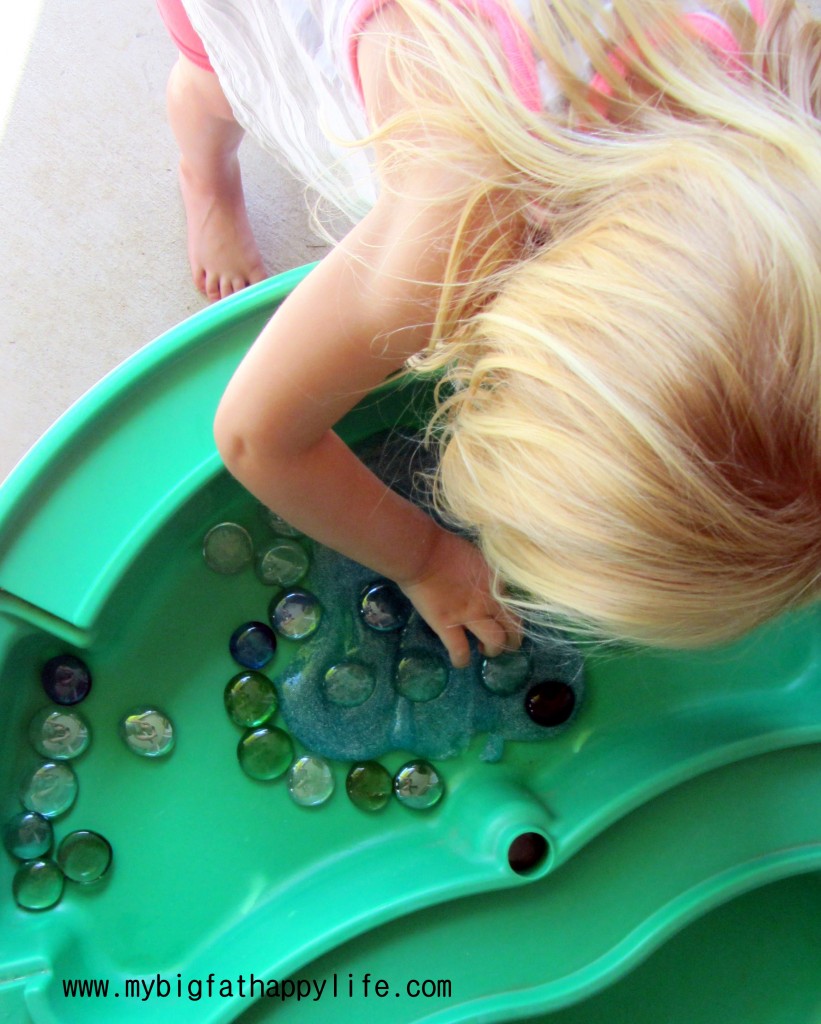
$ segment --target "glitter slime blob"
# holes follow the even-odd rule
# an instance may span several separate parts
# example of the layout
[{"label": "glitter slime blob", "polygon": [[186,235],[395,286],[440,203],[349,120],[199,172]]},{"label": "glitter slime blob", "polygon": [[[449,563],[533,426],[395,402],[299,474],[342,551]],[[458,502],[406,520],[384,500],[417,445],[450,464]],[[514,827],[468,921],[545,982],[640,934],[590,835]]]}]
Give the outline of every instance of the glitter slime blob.
[{"label": "glitter slime blob", "polygon": [[278,706],[276,692],[270,680],[259,672],[249,671],[234,676],[228,683],[224,692],[224,702],[228,715],[235,724],[245,727],[253,727],[261,725],[274,715]]},{"label": "glitter slime blob", "polygon": [[90,730],[84,718],[76,711],[59,708],[44,708],[33,717],[29,727],[29,738],[35,750],[44,757],[55,760],[66,760],[76,758],[86,750],[90,741]]},{"label": "glitter slime blob", "polygon": [[51,658],[42,668],[41,679],[45,693],[54,703],[65,706],[75,705],[85,699],[91,690],[92,679],[88,666],[80,659],[68,653]]},{"label": "glitter slime blob", "polygon": [[40,859],[26,862],[20,866],[14,876],[12,886],[14,898],[19,906],[23,909],[34,911],[49,909],[57,904],[62,897],[65,879],[61,870],[53,861]]},{"label": "glitter slime blob", "polygon": [[248,532],[237,523],[225,522],[212,527],[205,536],[203,543],[203,556],[207,565],[216,573],[224,575],[232,575],[240,572],[251,563],[253,556],[253,542]]},{"label": "glitter slime blob", "polygon": [[127,747],[134,753],[145,758],[158,758],[166,756],[171,753],[175,743],[174,729],[171,720],[163,711],[154,707],[140,707],[126,714],[120,723],[120,734]]},{"label": "glitter slime blob", "polygon": [[288,775],[288,790],[295,803],[307,807],[314,807],[325,803],[334,791],[334,778],[329,764],[321,758],[313,756],[302,756],[292,765]]},{"label": "glitter slime blob", "polygon": [[66,835],[58,847],[56,860],[66,878],[84,885],[96,883],[105,875],[111,865],[112,857],[111,846],[105,838],[96,832],[85,830],[78,830]]}]

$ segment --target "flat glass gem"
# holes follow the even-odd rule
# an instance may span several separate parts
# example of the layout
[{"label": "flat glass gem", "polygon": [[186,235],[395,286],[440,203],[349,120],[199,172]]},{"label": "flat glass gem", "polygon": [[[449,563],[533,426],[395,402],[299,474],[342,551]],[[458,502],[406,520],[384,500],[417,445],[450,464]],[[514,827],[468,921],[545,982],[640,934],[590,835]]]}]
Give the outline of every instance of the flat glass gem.
[{"label": "flat glass gem", "polygon": [[281,536],[289,537],[293,538],[302,536],[301,532],[289,524],[280,516],[275,512],[266,508],[265,510],[266,518],[273,532]]},{"label": "flat glass gem", "polygon": [[26,862],[20,866],[14,876],[12,886],[14,898],[20,907],[27,910],[45,910],[57,904],[62,896],[64,885],[64,877],[62,871],[53,861],[39,859]]},{"label": "flat glass gem", "polygon": [[442,797],[444,790],[444,784],[438,772],[429,762],[421,760],[406,763],[395,775],[393,786],[396,797],[404,806],[417,810],[424,810],[433,807]]},{"label": "flat glass gem", "polygon": [[4,826],[3,835],[4,846],[11,855],[22,860],[36,859],[48,853],[51,848],[53,840],[53,830],[51,822],[41,814],[29,810],[14,815]]},{"label": "flat glass gem", "polygon": [[289,639],[304,639],[315,632],[320,622],[322,611],[318,599],[313,595],[305,591],[291,591],[279,600],[272,603],[270,611],[271,620],[275,630],[281,635]]},{"label": "flat glass gem", "polygon": [[309,558],[305,549],[295,540],[288,538],[280,538],[257,553],[256,570],[259,579],[265,584],[289,587],[298,582],[307,573],[309,566]]},{"label": "flat glass gem", "polygon": [[536,684],[529,689],[525,697],[525,711],[536,724],[546,727],[555,727],[562,724],[568,720],[572,713],[575,705],[575,694],[573,690],[568,684],[557,681],[544,681]]},{"label": "flat glass gem", "polygon": [[99,880],[107,872],[112,860],[111,846],[104,837],[93,831],[79,830],[67,834],[58,847],[56,860],[67,879],[83,884],[91,884]]},{"label": "flat glass gem", "polygon": [[20,790],[20,797],[24,807],[48,818],[56,817],[68,810],[74,803],[78,790],[78,782],[73,770],[66,762],[49,761],[42,763],[24,776]]},{"label": "flat glass gem", "polygon": [[426,702],[438,697],[445,689],[448,679],[448,669],[442,660],[434,655],[420,652],[401,658],[397,667],[395,686],[397,692],[414,702]]},{"label": "flat glass gem", "polygon": [[391,796],[393,789],[393,781],[389,772],[380,763],[369,761],[353,765],[348,774],[346,781],[346,791],[352,803],[363,811],[376,812],[385,807]]},{"label": "flat glass gem", "polygon": [[365,591],[361,599],[360,612],[365,623],[377,632],[392,632],[402,628],[407,624],[412,606],[397,585],[384,581],[370,585]]},{"label": "flat glass gem", "polygon": [[238,573],[251,563],[253,556],[253,543],[250,535],[240,524],[225,522],[212,527],[206,534],[203,543],[203,556],[208,567],[218,574],[229,575]]},{"label": "flat glass gem", "polygon": [[92,685],[92,679],[88,668],[82,660],[70,654],[65,654],[50,659],[43,667],[41,677],[43,687],[48,697],[57,704],[65,706],[77,704],[87,697]]},{"label": "flat glass gem", "polygon": [[247,671],[234,676],[228,683],[224,692],[225,707],[231,720],[239,726],[252,727],[261,725],[273,715],[277,708],[277,695],[273,684],[266,676],[254,671]]},{"label": "flat glass gem", "polygon": [[299,805],[309,807],[319,806],[329,799],[334,789],[334,778],[329,764],[321,758],[313,756],[302,756],[291,767],[288,777],[288,789],[293,800]]},{"label": "flat glass gem", "polygon": [[229,640],[229,649],[232,656],[237,663],[249,669],[260,669],[271,661],[276,651],[277,640],[271,628],[262,622],[247,622],[236,629]]},{"label": "flat glass gem", "polygon": [[354,662],[342,662],[330,668],[324,676],[323,687],[325,695],[330,702],[342,707],[356,707],[364,703],[372,694],[376,686],[376,677],[372,670],[361,664]]},{"label": "flat glass gem", "polygon": [[29,739],[35,749],[44,757],[56,760],[67,760],[77,757],[85,751],[90,741],[90,730],[85,720],[77,711],[58,708],[44,708],[35,715],[29,726]]},{"label": "flat glass gem", "polygon": [[524,650],[503,653],[493,658],[486,658],[482,661],[481,672],[481,679],[485,687],[492,692],[501,695],[510,695],[523,688],[529,679],[531,669],[529,656]]},{"label": "flat glass gem", "polygon": [[260,727],[246,733],[240,741],[238,747],[238,758],[243,771],[252,778],[260,780],[269,780],[277,778],[284,774],[293,760],[293,746],[291,738],[287,733],[277,727]]},{"label": "flat glass gem", "polygon": [[122,720],[120,726],[120,735],[130,750],[141,757],[156,758],[166,756],[172,751],[175,741],[173,723],[163,711],[154,707],[141,707],[129,712]]}]

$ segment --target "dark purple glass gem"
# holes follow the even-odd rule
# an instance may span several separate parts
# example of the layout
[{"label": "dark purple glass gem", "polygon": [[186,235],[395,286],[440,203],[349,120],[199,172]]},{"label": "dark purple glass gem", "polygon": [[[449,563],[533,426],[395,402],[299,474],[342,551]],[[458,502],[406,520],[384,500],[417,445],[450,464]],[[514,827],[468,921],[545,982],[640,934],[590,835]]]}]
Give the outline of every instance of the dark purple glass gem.
[{"label": "dark purple glass gem", "polygon": [[363,620],[370,628],[378,632],[391,632],[401,629],[407,624],[412,607],[409,601],[395,584],[385,581],[369,585],[362,594],[360,609]]},{"label": "dark purple glass gem", "polygon": [[555,727],[564,723],[570,718],[575,706],[575,694],[572,688],[566,683],[557,681],[542,681],[530,687],[526,695],[524,703],[525,709],[529,717],[538,725],[545,727]]},{"label": "dark purple glass gem", "polygon": [[56,703],[65,706],[78,704],[88,696],[92,685],[92,678],[88,668],[79,658],[69,654],[63,654],[50,659],[43,667],[41,677],[43,688],[50,699]]},{"label": "dark purple glass gem", "polygon": [[275,634],[270,627],[260,622],[247,622],[236,629],[229,640],[229,649],[232,656],[241,666],[251,669],[260,669],[273,659],[277,644]]}]

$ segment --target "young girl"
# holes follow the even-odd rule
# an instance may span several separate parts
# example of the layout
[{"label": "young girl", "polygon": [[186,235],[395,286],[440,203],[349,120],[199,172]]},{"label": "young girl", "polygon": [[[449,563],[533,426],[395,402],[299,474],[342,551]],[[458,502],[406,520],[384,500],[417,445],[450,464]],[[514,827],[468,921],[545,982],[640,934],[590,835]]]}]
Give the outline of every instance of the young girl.
[{"label": "young girl", "polygon": [[[519,615],[556,618],[601,636],[665,645],[705,645],[737,636],[778,612],[818,596],[821,549],[821,26],[791,0],[682,3],[671,0],[536,0],[525,10],[493,0],[372,0],[331,6],[323,39],[342,39],[373,135],[379,196],[349,235],[283,304],[241,364],[218,409],[215,438],[228,469],[257,497],[306,533],[399,583],[459,665],[468,660],[468,632],[492,655],[519,642]],[[435,493],[441,509],[476,538],[475,547],[385,488],[343,445],[331,427],[366,392],[409,362],[443,373],[435,430],[441,446]],[[190,0],[204,34],[216,27],[213,54],[264,48],[214,15],[220,4]]]}]

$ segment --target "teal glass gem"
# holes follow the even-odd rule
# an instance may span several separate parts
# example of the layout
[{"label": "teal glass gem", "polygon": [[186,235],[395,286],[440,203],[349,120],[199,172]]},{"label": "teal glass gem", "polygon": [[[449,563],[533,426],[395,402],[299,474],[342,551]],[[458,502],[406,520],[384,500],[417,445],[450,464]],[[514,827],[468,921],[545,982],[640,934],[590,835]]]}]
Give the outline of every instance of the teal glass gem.
[{"label": "teal glass gem", "polygon": [[275,512],[269,509],[264,508],[265,517],[272,531],[279,536],[294,538],[304,536],[301,532],[289,524],[280,516]]},{"label": "teal glass gem", "polygon": [[270,608],[271,623],[278,634],[286,638],[296,640],[307,638],[315,632],[320,622],[322,613],[321,605],[316,597],[306,591],[296,590],[285,594],[281,599],[273,601]]},{"label": "teal glass gem", "polygon": [[33,717],[29,727],[29,739],[36,751],[44,757],[55,760],[67,760],[77,757],[87,749],[90,741],[90,731],[87,722],[77,711],[60,708],[44,708]]},{"label": "teal glass gem", "polygon": [[348,774],[346,781],[346,790],[349,798],[354,805],[364,811],[375,812],[384,808],[388,802],[393,791],[393,780],[389,772],[379,763],[371,761],[354,764]]},{"label": "teal glass gem", "polygon": [[224,693],[224,702],[228,715],[235,724],[245,727],[255,727],[261,725],[274,715],[277,708],[277,698],[276,691],[271,681],[259,672],[247,671],[234,676],[227,684]]},{"label": "teal glass gem", "polygon": [[37,859],[21,864],[13,878],[12,887],[15,900],[22,909],[34,911],[49,909],[58,903],[63,893],[65,877],[59,867],[51,860]]},{"label": "teal glass gem", "polygon": [[252,778],[259,780],[266,781],[278,778],[286,772],[293,759],[293,745],[290,735],[276,727],[260,727],[247,732],[240,741],[238,747],[238,758],[243,771]]},{"label": "teal glass gem", "polygon": [[243,624],[236,629],[229,640],[229,649],[232,656],[237,663],[247,668],[256,670],[262,668],[272,660],[276,651],[277,642],[276,637],[271,628],[263,623],[251,621]]},{"label": "teal glass gem", "polygon": [[85,699],[91,690],[92,678],[88,667],[82,660],[71,654],[63,654],[50,659],[42,668],[41,681],[46,694],[54,703],[64,706],[74,705]]},{"label": "teal glass gem", "polygon": [[321,758],[313,756],[302,756],[292,765],[288,777],[288,789],[293,800],[301,806],[312,807],[318,806],[326,802],[334,791],[334,778],[329,764]]},{"label": "teal glass gem", "polygon": [[363,593],[360,604],[360,613],[364,622],[372,629],[378,632],[392,632],[401,629],[408,623],[412,605],[396,584],[388,581],[382,581],[369,585]]},{"label": "teal glass gem", "polygon": [[66,835],[58,847],[56,860],[65,877],[81,884],[91,884],[102,878],[108,870],[112,861],[112,850],[108,841],[98,833],[86,830],[77,830]]},{"label": "teal glass gem", "polygon": [[169,755],[175,744],[174,726],[168,716],[161,710],[155,707],[140,707],[131,711],[122,718],[120,725],[120,734],[127,747],[134,753],[144,758],[157,758]]},{"label": "teal glass gem", "polygon": [[429,809],[439,802],[444,792],[444,783],[436,768],[425,760],[416,760],[407,763],[395,774],[393,787],[396,798],[406,807],[416,810]]},{"label": "teal glass gem", "polygon": [[4,826],[3,835],[4,846],[11,855],[21,860],[37,859],[44,856],[50,851],[53,840],[53,830],[51,822],[44,816],[32,810],[16,813]]},{"label": "teal glass gem", "polygon": [[448,680],[448,670],[443,660],[435,655],[419,652],[401,658],[397,667],[395,682],[395,688],[398,693],[415,702],[425,702],[435,699],[444,691]]},{"label": "teal glass gem", "polygon": [[240,572],[251,563],[253,556],[253,543],[249,532],[237,523],[223,522],[213,527],[207,532],[203,541],[203,556],[208,567],[218,574],[232,575]]},{"label": "teal glass gem", "polygon": [[308,570],[310,562],[307,552],[297,541],[289,538],[279,538],[258,553],[256,563],[256,571],[259,578],[265,584],[289,587],[301,580]]},{"label": "teal glass gem", "polygon": [[481,672],[481,680],[485,687],[492,692],[503,696],[512,694],[524,688],[530,678],[531,670],[530,658],[527,652],[521,649],[517,651],[503,653],[493,658],[486,658],[482,661]]},{"label": "teal glass gem", "polygon": [[333,704],[343,707],[356,707],[364,703],[373,693],[376,686],[376,678],[374,672],[366,666],[355,662],[342,662],[330,668],[324,676],[323,687],[326,698]]},{"label": "teal glass gem", "polygon": [[71,767],[65,762],[48,761],[40,764],[24,775],[20,789],[20,799],[26,809],[36,812],[48,818],[54,818],[66,812],[74,804],[78,790],[77,777]]}]

